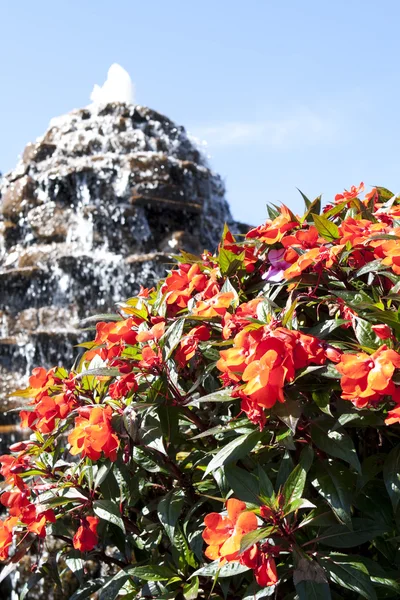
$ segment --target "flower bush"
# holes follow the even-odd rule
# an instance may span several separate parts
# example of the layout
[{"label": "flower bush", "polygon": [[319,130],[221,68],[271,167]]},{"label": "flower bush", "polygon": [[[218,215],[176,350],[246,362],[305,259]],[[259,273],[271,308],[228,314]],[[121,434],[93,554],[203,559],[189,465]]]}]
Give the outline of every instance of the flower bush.
[{"label": "flower bush", "polygon": [[61,589],[68,572],[77,579],[71,600],[97,597],[101,600],[145,598],[174,599],[347,599],[400,598],[400,294],[400,199],[384,188],[374,188],[362,198],[363,184],[339,195],[321,212],[321,198],[310,202],[304,195],[306,214],[297,217],[286,207],[268,207],[269,220],[237,240],[226,227],[217,254],[205,251],[200,258],[183,252],[177,265],[158,286],[119,304],[116,314],[98,318],[94,341],[81,344],[85,352],[71,370],[35,368],[28,388],[16,393],[28,401],[21,411],[21,424],[31,432],[0,459],[4,480],[0,503],[8,510],[0,525],[0,559],[9,562],[6,572],[30,549],[37,561],[21,599],[44,577]]}]

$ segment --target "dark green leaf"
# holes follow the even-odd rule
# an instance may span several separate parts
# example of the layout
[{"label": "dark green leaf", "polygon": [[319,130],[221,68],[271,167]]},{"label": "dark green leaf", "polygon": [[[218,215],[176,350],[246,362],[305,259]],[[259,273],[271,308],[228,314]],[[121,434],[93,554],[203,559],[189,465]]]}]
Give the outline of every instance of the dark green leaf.
[{"label": "dark green leaf", "polygon": [[285,500],[285,506],[286,508],[292,504],[295,501],[301,498],[303,493],[306,480],[306,470],[299,463],[290,474],[285,483],[282,490],[283,495]]},{"label": "dark green leaf", "polygon": [[311,435],[313,443],[319,448],[327,454],[336,458],[339,458],[347,462],[359,473],[361,472],[361,466],[352,441],[349,435],[343,431],[333,431],[327,427],[323,427],[319,424],[314,423],[311,427]]},{"label": "dark green leaf", "polygon": [[68,600],[85,600],[89,598],[98,590],[105,585],[109,578],[98,578],[90,581],[85,584],[76,591]]},{"label": "dark green leaf", "polygon": [[320,410],[325,414],[332,416],[330,408],[330,404],[331,394],[330,390],[323,389],[319,389],[312,392],[312,397],[314,401],[317,405]]},{"label": "dark green leaf", "polygon": [[208,577],[213,577],[217,575],[218,572],[218,578],[230,577],[239,574],[243,573],[249,570],[249,567],[240,564],[239,562],[235,561],[227,563],[221,567],[219,560],[217,560],[199,569],[192,574],[191,577],[197,576]]},{"label": "dark green leaf", "polygon": [[351,548],[360,545],[384,534],[385,530],[381,523],[377,523],[371,519],[353,518],[353,531],[343,525],[335,525],[320,533],[320,543],[335,548]]},{"label": "dark green leaf", "polygon": [[298,400],[288,399],[283,403],[276,403],[273,409],[273,413],[286,425],[290,428],[293,433],[295,433],[298,421],[302,413],[302,403]]},{"label": "dark green leaf", "polygon": [[248,455],[261,438],[260,432],[257,431],[244,434],[236,438],[221,448],[213,457],[208,465],[204,476],[208,475],[212,471],[228,463],[234,462]]},{"label": "dark green leaf", "polygon": [[141,566],[131,567],[124,570],[129,576],[136,577],[139,579],[147,581],[162,581],[170,579],[176,575],[169,567],[158,565],[145,565]]},{"label": "dark green leaf", "polygon": [[352,494],[352,487],[353,477],[350,472],[340,465],[332,461],[328,463],[320,461],[317,466],[315,477],[312,482],[312,484],[331,507],[340,522],[345,525],[351,528],[351,517],[350,506]]},{"label": "dark green leaf", "polygon": [[351,591],[361,595],[369,600],[376,600],[376,593],[372,584],[366,567],[360,562],[355,562],[344,555],[333,553],[328,557],[321,557],[319,561],[326,571],[332,582]]},{"label": "dark green leaf", "polygon": [[117,526],[125,533],[125,528],[124,524],[119,508],[117,504],[111,500],[96,500],[93,504],[93,509],[95,514],[101,519],[109,522]]},{"label": "dark green leaf", "polygon": [[184,497],[181,490],[171,490],[158,504],[157,510],[159,519],[163,526],[172,544],[174,543],[174,533],[176,524],[184,503]]},{"label": "dark green leaf", "polygon": [[397,445],[389,454],[386,459],[383,468],[383,474],[385,485],[392,503],[394,512],[396,512],[400,499],[400,445]]}]

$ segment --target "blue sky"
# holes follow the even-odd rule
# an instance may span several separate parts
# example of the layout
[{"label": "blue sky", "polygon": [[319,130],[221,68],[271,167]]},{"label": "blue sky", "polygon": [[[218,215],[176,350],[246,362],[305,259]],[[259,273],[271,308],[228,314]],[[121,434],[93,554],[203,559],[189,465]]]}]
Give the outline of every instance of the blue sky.
[{"label": "blue sky", "polygon": [[400,192],[400,101],[398,24],[400,20],[400,3],[396,0],[337,0],[328,3],[317,0],[247,0],[204,0],[197,2],[178,0],[145,2],[134,0],[69,0],[26,2],[3,3],[0,42],[0,171],[5,172],[13,167],[25,144],[45,132],[50,118],[88,104],[93,83],[103,83],[110,64],[116,61],[129,71],[135,84],[137,102],[159,110],[200,138],[208,140],[207,150],[212,167],[224,177],[233,214],[237,219],[257,224],[265,219],[266,202],[283,202],[299,212],[303,207],[296,186],[312,198],[322,192],[327,203],[336,193],[363,180],[368,185],[383,185]]}]

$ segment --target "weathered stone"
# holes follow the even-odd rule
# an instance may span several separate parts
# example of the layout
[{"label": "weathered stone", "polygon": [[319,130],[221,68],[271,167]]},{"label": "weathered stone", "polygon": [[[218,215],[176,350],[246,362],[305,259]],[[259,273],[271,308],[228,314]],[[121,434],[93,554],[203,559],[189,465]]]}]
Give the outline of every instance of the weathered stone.
[{"label": "weathered stone", "polygon": [[5,218],[8,218],[13,220],[18,219],[21,213],[24,213],[26,208],[35,204],[35,198],[34,194],[35,184],[32,178],[28,176],[25,176],[14,181],[10,184],[2,196],[1,211]]},{"label": "weathered stone", "polygon": [[31,209],[27,214],[26,219],[35,235],[38,240],[59,242],[66,240],[71,220],[71,211],[68,209],[63,209],[54,202],[49,202],[41,206]]}]

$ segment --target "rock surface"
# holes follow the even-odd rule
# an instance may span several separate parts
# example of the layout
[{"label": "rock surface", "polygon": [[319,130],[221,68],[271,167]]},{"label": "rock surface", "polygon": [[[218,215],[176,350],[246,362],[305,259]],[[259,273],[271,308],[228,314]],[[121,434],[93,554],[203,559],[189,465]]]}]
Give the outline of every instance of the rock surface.
[{"label": "rock surface", "polygon": [[[192,253],[199,253],[205,248],[215,250],[224,221],[236,230],[226,199],[222,179],[210,170],[205,160],[180,126],[149,108],[121,103],[112,103],[102,106],[93,105],[52,120],[44,136],[26,147],[17,168],[5,176],[1,183],[0,218],[0,406],[9,408],[6,397],[10,389],[20,385],[34,366],[41,365],[49,367],[59,363],[71,364],[76,350],[74,346],[82,336],[78,329],[79,320],[90,314],[109,311],[116,301],[131,296],[141,285],[152,286],[165,271],[168,255],[182,248]],[[0,415],[0,426],[7,424],[7,417]]]}]

